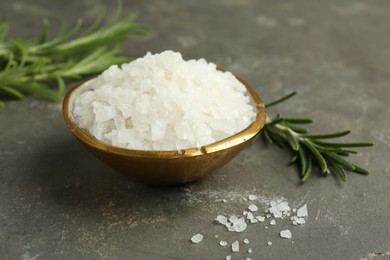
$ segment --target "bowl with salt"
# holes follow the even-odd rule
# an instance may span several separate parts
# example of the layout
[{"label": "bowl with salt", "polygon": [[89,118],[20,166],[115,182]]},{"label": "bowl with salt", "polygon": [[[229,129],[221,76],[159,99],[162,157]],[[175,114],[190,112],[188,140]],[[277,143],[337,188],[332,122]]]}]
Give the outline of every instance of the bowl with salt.
[{"label": "bowl with salt", "polygon": [[265,106],[254,90],[246,83],[229,72],[218,69],[215,64],[206,62],[204,59],[184,61],[179,53],[168,51],[153,55],[149,53],[145,56],[127,64],[123,64],[120,69],[115,64],[98,76],[80,83],[68,91],[63,102],[63,116],[68,127],[75,137],[83,144],[99,159],[112,168],[128,175],[136,181],[156,185],[174,185],[192,182],[205,176],[227,163],[255,139],[264,125],[266,117]]}]

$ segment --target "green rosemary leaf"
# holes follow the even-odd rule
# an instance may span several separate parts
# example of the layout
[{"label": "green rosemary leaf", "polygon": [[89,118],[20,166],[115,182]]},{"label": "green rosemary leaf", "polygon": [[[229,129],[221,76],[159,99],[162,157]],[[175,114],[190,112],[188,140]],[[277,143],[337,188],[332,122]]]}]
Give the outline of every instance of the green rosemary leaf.
[{"label": "green rosemary leaf", "polygon": [[9,87],[4,85],[0,85],[0,91],[1,91],[15,98],[20,100],[24,98],[24,96],[21,92],[16,89],[12,88]]},{"label": "green rosemary leaf", "polygon": [[297,153],[293,154],[293,155],[290,160],[288,164],[289,166],[292,165],[297,162],[297,161],[299,157],[298,153]]},{"label": "green rosemary leaf", "polygon": [[286,146],[285,143],[284,139],[274,130],[272,128],[268,128],[268,133],[271,138],[275,144],[277,144],[280,148],[284,148]]},{"label": "green rosemary leaf", "polygon": [[304,134],[308,132],[308,130],[306,128],[298,126],[295,125],[286,120],[285,119],[286,123],[285,122],[286,126],[295,132],[299,133],[300,134]]},{"label": "green rosemary leaf", "polygon": [[268,108],[275,105],[280,103],[286,100],[291,98],[292,97],[298,93],[295,91],[279,99],[265,105]]},{"label": "green rosemary leaf", "polygon": [[315,135],[304,135],[301,137],[312,139],[327,139],[341,137],[347,135],[351,133],[351,131],[347,130],[348,131],[344,131],[327,134]]},{"label": "green rosemary leaf", "polygon": [[268,130],[266,129],[264,129],[263,134],[264,140],[271,144],[273,143],[273,142],[268,133]]},{"label": "green rosemary leaf", "polygon": [[306,170],[303,175],[301,179],[302,184],[303,183],[306,182],[309,177],[310,177],[312,170],[312,160],[309,156],[307,162],[307,166]]},{"label": "green rosemary leaf", "polygon": [[292,149],[292,150],[297,151],[299,150],[299,145],[298,141],[294,136],[292,130],[288,129],[285,132],[286,135],[289,143]]},{"label": "green rosemary leaf", "polygon": [[307,153],[303,147],[301,146],[299,150],[298,151],[301,167],[301,178],[304,178],[305,174],[307,174],[307,170],[309,166],[308,157],[307,158]]},{"label": "green rosemary leaf", "polygon": [[342,167],[336,162],[332,160],[329,160],[330,163],[335,172],[339,175],[340,179],[345,182],[347,181],[347,176],[346,172],[343,167]]},{"label": "green rosemary leaf", "polygon": [[339,148],[344,147],[342,148],[353,147],[366,147],[373,146],[373,143],[368,143],[364,142],[358,143],[336,143],[324,142],[316,140],[314,142],[319,145],[326,147],[335,147]]},{"label": "green rosemary leaf", "polygon": [[284,120],[292,124],[308,124],[313,123],[313,120],[305,118],[285,118]]},{"label": "green rosemary leaf", "polygon": [[360,174],[367,175],[370,173],[368,171],[356,165],[352,165],[355,167],[353,170],[350,171]]},{"label": "green rosemary leaf", "polygon": [[338,155],[334,153],[326,153],[325,156],[331,160],[332,160],[343,166],[347,169],[351,171],[354,171],[356,169],[355,165],[354,165],[351,163],[342,158]]},{"label": "green rosemary leaf", "polygon": [[307,139],[303,139],[303,142],[306,146],[312,153],[321,168],[323,173],[325,174],[329,174],[330,172],[327,166],[327,165],[326,161],[322,155],[311,142]]}]

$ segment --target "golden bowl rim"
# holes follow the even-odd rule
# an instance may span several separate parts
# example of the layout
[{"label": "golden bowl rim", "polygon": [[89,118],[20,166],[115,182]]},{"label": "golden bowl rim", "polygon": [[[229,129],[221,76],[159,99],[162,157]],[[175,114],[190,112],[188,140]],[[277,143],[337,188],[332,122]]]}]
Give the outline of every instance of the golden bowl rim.
[{"label": "golden bowl rim", "polygon": [[72,95],[74,94],[87,83],[97,78],[97,76],[93,76],[76,84],[75,86],[68,90],[63,100],[63,104],[62,108],[63,112],[63,116],[66,123],[71,132],[81,141],[87,144],[91,147],[98,150],[113,154],[124,156],[149,158],[170,159],[199,156],[225,150],[249,141],[254,138],[259,134],[265,123],[266,119],[266,115],[265,106],[261,99],[253,89],[243,80],[239,77],[235,76],[245,87],[253,101],[257,110],[256,118],[248,127],[237,133],[213,143],[205,145],[200,147],[188,148],[180,150],[138,150],[118,147],[101,141],[92,136],[85,130],[79,127],[70,117],[70,103]]}]

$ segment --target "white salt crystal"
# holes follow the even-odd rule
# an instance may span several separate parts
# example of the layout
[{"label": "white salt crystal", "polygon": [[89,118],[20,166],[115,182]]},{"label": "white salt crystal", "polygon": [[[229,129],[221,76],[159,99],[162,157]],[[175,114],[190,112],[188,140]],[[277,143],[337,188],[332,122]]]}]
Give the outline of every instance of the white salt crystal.
[{"label": "white salt crystal", "polygon": [[229,224],[228,223],[228,221],[226,217],[222,215],[218,215],[216,219],[214,220],[217,222],[223,225]]},{"label": "white salt crystal", "polygon": [[[172,150],[199,147],[215,142],[239,132],[249,126],[256,119],[256,109],[244,85],[230,73],[217,70],[217,66],[202,59],[185,61],[180,54],[172,51],[166,51],[154,55],[150,53],[130,63],[119,66],[113,65],[99,76],[85,84],[84,92],[75,97],[72,113],[75,123],[98,139],[113,145],[125,148],[147,150]],[[125,142],[128,138],[121,138],[119,143],[117,137],[113,132],[121,129],[132,130],[132,140]]]},{"label": "white salt crystal", "polygon": [[114,107],[113,107],[109,105],[105,105],[100,103],[94,102],[93,104],[94,106],[93,111],[95,114],[95,119],[97,123],[99,123],[107,121],[113,118],[116,114]]},{"label": "white salt crystal", "polygon": [[252,252],[252,248],[248,248],[248,253],[251,254]]},{"label": "white salt crystal", "polygon": [[276,221],[275,220],[271,220],[270,223],[270,225],[276,225]]},{"label": "white salt crystal", "polygon": [[228,244],[226,241],[220,241],[219,244],[224,247]]},{"label": "white salt crystal", "polygon": [[250,222],[253,223],[258,223],[259,222],[258,219],[254,218],[250,219]]},{"label": "white salt crystal", "polygon": [[245,239],[242,241],[246,244],[249,244],[249,239]]},{"label": "white salt crystal", "polygon": [[305,205],[298,209],[297,212],[297,216],[300,217],[306,217],[308,216],[307,205],[306,203]]},{"label": "white salt crystal", "polygon": [[272,241],[268,241],[267,243],[270,247],[272,245]]},{"label": "white salt crystal", "polygon": [[232,215],[229,219],[229,221],[232,223],[236,223],[234,222],[238,221],[238,217],[236,215]]},{"label": "white salt crystal", "polygon": [[231,260],[231,256],[229,255],[230,256],[226,256],[226,260]]},{"label": "white salt crystal", "polygon": [[252,204],[248,207],[249,210],[253,212],[258,210],[258,207],[256,205]]},{"label": "white salt crystal", "polygon": [[191,238],[192,243],[193,242],[194,243],[198,243],[202,241],[203,239],[203,235],[199,233],[195,235]]},{"label": "white salt crystal", "polygon": [[252,201],[257,199],[257,196],[256,195],[252,195],[252,194],[248,196],[248,198],[251,202]]},{"label": "white salt crystal", "polygon": [[236,241],[232,243],[232,251],[235,252],[239,252],[239,243],[236,239]]},{"label": "white salt crystal", "polygon": [[302,225],[306,223],[306,220],[303,218],[298,218],[296,221],[296,223]]},{"label": "white salt crystal", "polygon": [[243,218],[241,218],[232,223],[236,232],[242,232],[247,228],[247,224],[245,223],[245,219]]},{"label": "white salt crystal", "polygon": [[249,220],[254,219],[254,217],[252,213],[251,212],[247,212],[246,218]]},{"label": "white salt crystal", "polygon": [[290,239],[292,236],[291,231],[287,229],[288,230],[284,230],[280,231],[280,237]]},{"label": "white salt crystal", "polygon": [[261,222],[264,222],[265,218],[266,217],[261,216],[257,216],[256,219],[257,219]]}]

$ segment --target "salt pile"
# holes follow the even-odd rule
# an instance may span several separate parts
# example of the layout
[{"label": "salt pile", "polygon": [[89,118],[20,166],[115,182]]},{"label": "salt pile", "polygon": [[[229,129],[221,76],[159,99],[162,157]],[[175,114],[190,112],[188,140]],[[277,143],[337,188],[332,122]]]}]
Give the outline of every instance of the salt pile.
[{"label": "salt pile", "polygon": [[120,67],[116,65],[112,66],[95,79],[87,83],[92,89],[81,94],[75,99],[72,113],[76,124],[98,139],[115,146],[132,149],[147,150],[177,150],[201,146],[215,142],[241,131],[252,123],[256,115],[254,107],[244,85],[229,72],[224,72],[217,70],[217,66],[202,59],[184,61],[180,53],[169,51],[165,51],[154,55],[148,53],[143,57]]},{"label": "salt pile", "polygon": [[[268,232],[277,233],[281,239],[292,239],[292,232],[288,229],[280,229],[277,225],[281,225],[285,226],[287,222],[291,221],[294,226],[306,224],[308,217],[308,212],[307,203],[297,209],[290,207],[288,202],[284,198],[272,199],[267,202],[263,210],[258,205],[259,202],[265,204],[257,195],[250,194],[247,199],[242,198],[243,202],[250,201],[252,204],[247,205],[242,214],[226,216],[222,215],[219,215],[215,218],[214,223],[225,226],[228,231],[241,233],[253,227],[255,228],[263,226]],[[256,248],[248,247],[250,243],[249,239],[246,238],[242,240],[242,244],[237,240],[231,243],[230,252],[237,254],[243,250],[239,251],[241,246],[249,254],[256,253]],[[226,247],[229,243],[225,240],[219,240],[219,245],[222,247]],[[271,247],[274,243],[268,240],[265,244]],[[259,235],[262,237],[268,233],[264,233],[264,231],[260,231]],[[225,259],[231,259],[232,255],[228,255]],[[264,226],[264,224],[269,224],[269,226]],[[220,237],[220,235],[215,235],[215,237]],[[267,214],[264,216],[259,214]]]}]

